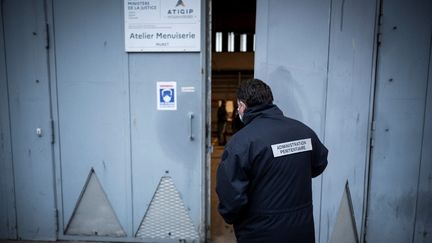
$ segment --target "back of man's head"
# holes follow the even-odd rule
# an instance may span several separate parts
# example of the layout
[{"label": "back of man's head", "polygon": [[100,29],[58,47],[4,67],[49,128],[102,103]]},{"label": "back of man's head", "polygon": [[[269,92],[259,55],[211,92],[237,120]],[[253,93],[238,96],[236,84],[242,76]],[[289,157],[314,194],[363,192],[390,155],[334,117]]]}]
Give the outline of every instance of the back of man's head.
[{"label": "back of man's head", "polygon": [[246,106],[249,107],[265,104],[273,104],[273,97],[271,89],[267,84],[262,81],[258,79],[251,79],[240,83],[239,87],[237,91],[237,99],[245,103]]}]

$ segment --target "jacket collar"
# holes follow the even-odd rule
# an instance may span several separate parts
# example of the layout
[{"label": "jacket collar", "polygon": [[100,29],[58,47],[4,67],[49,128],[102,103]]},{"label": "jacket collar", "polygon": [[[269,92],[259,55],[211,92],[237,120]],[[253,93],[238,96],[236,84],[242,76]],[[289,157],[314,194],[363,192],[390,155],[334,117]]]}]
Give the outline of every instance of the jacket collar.
[{"label": "jacket collar", "polygon": [[246,125],[256,118],[259,117],[268,117],[283,116],[283,113],[276,105],[272,104],[264,104],[262,105],[258,105],[250,107],[247,107],[247,108],[244,113],[243,117],[243,121],[245,125]]}]

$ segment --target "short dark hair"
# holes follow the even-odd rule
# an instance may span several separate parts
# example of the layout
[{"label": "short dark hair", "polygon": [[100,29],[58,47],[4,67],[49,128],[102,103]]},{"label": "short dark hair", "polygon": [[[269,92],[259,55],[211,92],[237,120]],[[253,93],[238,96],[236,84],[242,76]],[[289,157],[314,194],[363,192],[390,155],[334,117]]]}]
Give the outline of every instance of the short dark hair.
[{"label": "short dark hair", "polygon": [[270,87],[265,83],[261,80],[257,79],[250,79],[240,83],[237,92],[237,99],[244,102],[248,108],[249,107],[265,104],[273,104],[273,95]]}]

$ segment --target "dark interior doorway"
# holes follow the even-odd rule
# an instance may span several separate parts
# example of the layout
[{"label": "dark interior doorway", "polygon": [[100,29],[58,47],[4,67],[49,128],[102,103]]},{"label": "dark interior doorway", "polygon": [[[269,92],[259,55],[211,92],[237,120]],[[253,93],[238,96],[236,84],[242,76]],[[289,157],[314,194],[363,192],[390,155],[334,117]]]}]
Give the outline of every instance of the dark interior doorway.
[{"label": "dark interior doorway", "polygon": [[[231,226],[225,223],[217,211],[218,199],[215,191],[216,179],[215,181],[216,172],[225,144],[236,131],[241,128],[241,125],[236,117],[236,89],[241,81],[247,79],[252,78],[254,74],[254,52],[255,32],[256,10],[256,1],[238,0],[239,1],[215,0],[212,3],[212,73],[211,77],[212,89],[211,105],[212,127],[212,139],[213,151],[211,161],[211,241],[217,243],[225,243],[236,242],[233,231]],[[221,110],[221,106],[225,108],[226,116],[218,114],[218,109]],[[221,117],[225,117],[225,122],[223,122]]]}]

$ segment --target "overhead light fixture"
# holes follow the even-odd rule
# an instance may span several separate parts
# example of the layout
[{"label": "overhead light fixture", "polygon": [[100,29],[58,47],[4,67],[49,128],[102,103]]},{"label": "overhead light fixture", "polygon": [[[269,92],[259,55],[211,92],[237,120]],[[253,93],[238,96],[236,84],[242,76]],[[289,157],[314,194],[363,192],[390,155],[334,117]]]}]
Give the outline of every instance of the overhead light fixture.
[{"label": "overhead light fixture", "polygon": [[215,45],[215,51],[218,52],[222,52],[222,40],[223,36],[222,32],[216,32]]},{"label": "overhead light fixture", "polygon": [[247,52],[247,34],[241,34],[240,37],[240,52]]},{"label": "overhead light fixture", "polygon": [[228,52],[234,52],[235,40],[235,36],[234,32],[229,32],[228,35]]}]

